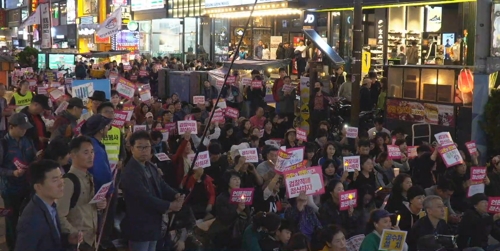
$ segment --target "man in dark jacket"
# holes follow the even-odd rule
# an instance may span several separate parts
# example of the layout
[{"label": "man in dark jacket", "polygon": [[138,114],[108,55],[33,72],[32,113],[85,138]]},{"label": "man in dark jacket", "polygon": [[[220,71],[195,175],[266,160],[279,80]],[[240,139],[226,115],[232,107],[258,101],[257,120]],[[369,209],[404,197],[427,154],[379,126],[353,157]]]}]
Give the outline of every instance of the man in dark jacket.
[{"label": "man in dark jacket", "polygon": [[18,235],[15,251],[24,251],[63,250],[70,247],[69,245],[76,245],[83,241],[83,233],[62,234],[56,207],[56,200],[62,198],[64,182],[62,176],[58,163],[51,160],[43,160],[32,164],[29,166],[30,176],[30,183],[34,188],[36,192],[26,207],[20,218],[17,230]]},{"label": "man in dark jacket", "polygon": [[370,79],[364,79],[362,83],[362,85],[360,89],[360,101],[359,99],[360,105],[360,111],[371,111],[373,108],[375,103],[371,102],[371,94],[370,89],[372,82],[372,80]]},{"label": "man in dark jacket", "polygon": [[55,119],[53,127],[54,129],[51,135],[50,140],[52,140],[58,137],[63,137],[68,140],[68,141],[72,139],[75,134],[78,120],[80,118],[85,107],[82,100],[76,97],[72,97],[68,102],[67,110],[62,111],[60,115]]},{"label": "man in dark jacket", "polygon": [[49,139],[48,137],[49,135],[46,129],[45,123],[41,116],[46,110],[50,110],[49,102],[49,98],[47,96],[38,94],[33,97],[30,105],[22,109],[21,113],[27,114],[28,122],[34,126],[27,130],[25,135],[33,141],[37,150],[44,150]]},{"label": "man in dark jacket", "polygon": [[448,225],[444,219],[445,215],[445,206],[441,197],[433,195],[427,196],[424,200],[423,205],[426,215],[417,221],[408,234],[407,241],[408,246],[410,251],[417,250],[418,240],[422,237],[429,235],[450,235],[450,231]]},{"label": "man in dark jacket", "polygon": [[176,212],[180,210],[184,201],[184,197],[165,183],[159,174],[157,168],[152,165],[149,161],[151,157],[151,139],[148,132],[144,131],[137,131],[130,138],[132,157],[125,167],[123,168],[121,184],[123,191],[126,209],[125,217],[121,223],[121,228],[124,238],[129,240],[129,247],[131,251],[152,251],[156,250],[156,242],[161,239],[162,219],[163,214],[170,212]]}]

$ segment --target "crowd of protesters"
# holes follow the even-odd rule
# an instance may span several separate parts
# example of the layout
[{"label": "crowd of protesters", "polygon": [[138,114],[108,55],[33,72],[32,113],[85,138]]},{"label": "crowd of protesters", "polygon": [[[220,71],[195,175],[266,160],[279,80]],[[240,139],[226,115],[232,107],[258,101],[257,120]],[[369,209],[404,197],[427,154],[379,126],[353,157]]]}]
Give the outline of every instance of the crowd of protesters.
[{"label": "crowd of protesters", "polygon": [[[400,250],[440,250],[444,249],[497,250],[489,244],[489,237],[500,238],[499,215],[489,213],[487,196],[500,197],[500,156],[493,157],[483,180],[485,191],[467,198],[467,190],[471,185],[470,168],[477,165],[477,154],[461,153],[465,163],[447,168],[437,151],[441,145],[424,141],[418,147],[416,156],[408,156],[409,140],[404,129],[387,130],[384,126],[384,120],[379,118],[369,131],[359,131],[357,137],[349,138],[346,130],[334,135],[329,119],[328,97],[343,95],[350,98],[349,75],[338,69],[330,87],[314,83],[314,97],[309,103],[311,114],[311,132],[307,138],[299,140],[294,120],[299,114],[296,101],[297,87],[283,68],[272,89],[276,110],[265,103],[266,85],[244,87],[226,86],[220,91],[208,81],[201,88],[206,102],[193,104],[191,100],[179,100],[178,93],[162,100],[155,95],[158,68],[184,67],[175,59],[154,59],[151,63],[146,59],[136,63],[127,71],[122,64],[110,63],[104,66],[107,76],[114,72],[139,86],[150,83],[154,98],[143,102],[137,93],[131,101],[123,99],[113,85],[109,101],[102,91],[96,90],[90,98],[90,109],[80,98],[67,96],[50,101],[48,96],[30,91],[28,81],[20,80],[9,106],[4,98],[6,85],[0,85],[1,118],[0,123],[2,154],[0,159],[1,193],[5,206],[7,248],[12,251],[79,250],[115,250],[116,239],[124,240],[131,251],[176,250],[235,250],[344,251],[349,250],[378,251],[384,229],[407,231],[406,241]],[[307,195],[304,190],[292,199],[287,196],[286,177],[276,171],[280,151],[304,147],[302,169],[321,166],[324,188],[324,194]],[[238,118],[215,122],[209,119],[216,106],[212,101],[221,91],[227,106],[243,111]],[[366,109],[372,109],[380,102],[381,84],[372,75],[362,82],[366,85]],[[231,202],[232,190],[240,188],[254,188],[252,204]],[[131,119],[121,128],[112,125],[116,113],[123,110],[124,104],[136,106]],[[357,190],[356,205],[341,211],[341,193],[347,190]],[[189,155],[209,151],[209,165],[203,169],[195,167]],[[343,157],[360,156],[360,171],[345,171]],[[196,120],[198,133],[188,130],[181,134],[173,124],[187,120]],[[258,162],[250,163],[238,151],[250,148],[258,149]],[[77,78],[86,78],[90,67],[79,61],[76,71]],[[401,158],[395,160],[389,157],[388,146],[398,146]],[[95,194],[104,187],[109,187],[105,199],[95,200]],[[68,107],[57,114],[53,113],[64,99]],[[264,80],[260,72],[252,71],[252,80]],[[194,67],[213,68],[210,64],[206,66],[193,62]],[[372,84],[378,87],[376,95],[370,92]],[[146,125],[146,130],[133,130],[138,125]]]}]

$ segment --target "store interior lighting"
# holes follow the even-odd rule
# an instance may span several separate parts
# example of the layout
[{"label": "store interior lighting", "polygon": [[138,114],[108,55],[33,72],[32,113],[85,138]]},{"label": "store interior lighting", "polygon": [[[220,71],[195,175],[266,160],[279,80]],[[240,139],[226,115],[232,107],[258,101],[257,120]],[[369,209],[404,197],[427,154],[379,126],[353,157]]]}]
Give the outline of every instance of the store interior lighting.
[{"label": "store interior lighting", "polygon": [[[254,17],[277,16],[290,15],[298,15],[302,13],[302,11],[298,9],[286,8],[281,8],[281,9],[259,10],[255,10],[253,14]],[[210,14],[211,19],[212,18],[245,18],[250,16],[251,11],[240,11],[238,12],[220,13]]]}]

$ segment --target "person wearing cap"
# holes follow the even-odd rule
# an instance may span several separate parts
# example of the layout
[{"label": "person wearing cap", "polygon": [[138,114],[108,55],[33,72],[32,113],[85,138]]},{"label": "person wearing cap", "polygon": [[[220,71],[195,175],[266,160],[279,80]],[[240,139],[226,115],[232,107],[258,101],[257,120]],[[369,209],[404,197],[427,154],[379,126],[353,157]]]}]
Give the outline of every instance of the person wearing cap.
[{"label": "person wearing cap", "polygon": [[30,195],[31,189],[26,178],[26,172],[28,165],[36,159],[37,152],[32,140],[26,136],[26,131],[33,127],[25,113],[15,113],[9,119],[9,129],[7,134],[1,140],[3,159],[0,168],[0,175],[5,183],[5,187],[1,193],[4,203],[4,207],[12,210],[11,214],[5,217],[6,223],[6,242],[9,250],[14,250],[16,238],[16,229],[22,206],[24,200]]},{"label": "person wearing cap", "polygon": [[493,215],[488,214],[488,197],[483,193],[478,193],[469,198],[471,208],[466,211],[463,216],[458,228],[458,235],[457,244],[460,249],[475,247],[483,248],[485,250],[496,250],[500,245],[496,245],[491,248],[488,244],[490,234],[496,241],[500,240],[500,229],[495,222],[500,219],[500,212]]},{"label": "person wearing cap", "polygon": [[19,83],[19,87],[18,89],[13,95],[10,101],[9,105],[16,106],[16,112],[19,112],[24,108],[30,104],[34,95],[33,94],[29,89],[29,83],[27,80],[23,80]]},{"label": "person wearing cap", "polygon": [[448,225],[445,220],[445,205],[442,198],[436,195],[430,195],[425,198],[423,202],[423,208],[425,211],[426,215],[418,220],[412,227],[408,233],[406,241],[410,249],[408,250],[417,250],[418,246],[419,239],[427,235],[450,235],[451,233]]},{"label": "person wearing cap", "polygon": [[[361,246],[359,250],[374,251],[379,250],[379,247],[383,230],[387,229],[390,230],[399,230],[399,226],[393,226],[391,219],[392,214],[385,210],[381,209],[371,211],[370,218],[367,225],[366,230],[367,236],[362,240]],[[403,251],[408,251],[408,245],[405,243],[403,243],[404,247],[403,246]]]},{"label": "person wearing cap", "polygon": [[88,170],[93,175],[94,179],[94,185],[96,193],[101,187],[101,186],[113,180],[113,178],[109,162],[108,156],[105,149],[105,145],[101,143],[102,139],[107,136],[110,126],[112,119],[105,117],[101,114],[97,114],[92,116],[82,125],[81,130],[81,134],[91,138],[94,151],[94,162],[93,167]]},{"label": "person wearing cap", "polygon": [[42,118],[42,114],[47,110],[51,109],[49,105],[49,98],[44,95],[37,94],[32,98],[31,102],[28,107],[23,108],[20,112],[26,114],[28,121],[34,126],[26,131],[26,136],[32,140],[37,150],[44,150],[49,139],[49,134],[47,131],[45,123]]},{"label": "person wearing cap", "polygon": [[56,117],[53,127],[54,129],[51,134],[50,141],[58,137],[62,137],[68,140],[68,141],[72,139],[76,132],[77,122],[80,118],[85,107],[81,98],[74,97],[69,99],[67,108],[60,115]]},{"label": "person wearing cap", "polygon": [[154,117],[152,112],[147,112],[145,116],[146,119],[144,123],[142,124],[145,125],[146,125],[146,131],[150,132],[154,127],[153,128],[154,124]]},{"label": "person wearing cap", "polygon": [[78,122],[79,123],[82,121],[86,120],[92,116],[92,115],[97,114],[97,109],[101,103],[108,101],[106,98],[106,95],[104,91],[95,90],[92,96],[88,98],[91,102],[91,108],[86,114],[82,115]]}]

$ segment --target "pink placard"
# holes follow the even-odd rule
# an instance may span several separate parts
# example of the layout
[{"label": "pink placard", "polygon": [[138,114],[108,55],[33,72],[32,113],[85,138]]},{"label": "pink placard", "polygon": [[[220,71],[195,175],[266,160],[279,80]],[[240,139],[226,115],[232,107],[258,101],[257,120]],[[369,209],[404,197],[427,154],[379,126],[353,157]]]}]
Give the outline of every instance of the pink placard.
[{"label": "pink placard", "polygon": [[347,131],[346,137],[349,138],[357,138],[358,136],[358,128],[356,127],[347,127],[346,131]]},{"label": "pink placard", "polygon": [[254,188],[238,188],[232,190],[231,193],[230,199],[230,203],[235,204],[243,203],[246,205],[252,205],[253,201],[254,193]]},{"label": "pink placard", "polygon": [[476,183],[482,183],[486,175],[486,167],[471,167],[470,176],[470,178],[471,182]]},{"label": "pink placard", "polygon": [[388,145],[387,147],[388,153],[388,157],[391,159],[401,159],[401,152],[399,146],[393,145]]},{"label": "pink placard", "polygon": [[296,128],[296,136],[297,140],[307,142],[307,135],[306,131],[300,128]]},{"label": "pink placard", "polygon": [[124,111],[115,111],[114,116],[114,120],[113,120],[111,125],[116,127],[118,128],[122,128],[124,125],[126,121],[128,114],[128,112]]},{"label": "pink placard", "polygon": [[118,83],[116,86],[116,90],[120,96],[121,96],[128,99],[133,99],[136,87],[132,82],[124,78],[120,78],[118,79]]},{"label": "pink placard", "polygon": [[231,107],[227,107],[225,110],[225,116],[229,118],[236,119],[239,117],[239,110]]},{"label": "pink placard", "polygon": [[253,89],[262,89],[262,81],[258,80],[253,80],[251,83],[252,90]]},{"label": "pink placard", "polygon": [[325,189],[323,179],[323,174],[321,166],[315,166],[305,169],[297,169],[288,171],[283,173],[285,180],[288,198],[293,198],[298,197],[301,192],[305,192],[306,195],[320,195],[325,193]]},{"label": "pink placard", "polygon": [[205,97],[203,96],[193,96],[193,104],[197,105],[198,104],[204,104],[205,102]]},{"label": "pink placard", "polygon": [[16,156],[13,160],[14,165],[20,170],[27,169],[29,165],[24,162],[20,160],[19,160]]},{"label": "pink placard", "polygon": [[443,132],[435,134],[435,137],[437,141],[441,146],[445,146],[449,145],[454,144],[453,140],[450,133],[448,132]]},{"label": "pink placard", "polygon": [[500,197],[489,197],[488,204],[488,212],[493,213],[500,213]]},{"label": "pink placard", "polygon": [[466,142],[465,144],[467,148],[469,153],[471,156],[475,154],[477,154],[477,149],[475,141],[469,141],[471,142]]},{"label": "pink placard", "polygon": [[418,146],[408,146],[407,149],[407,154],[408,158],[412,159],[417,157],[418,155],[417,150]]},{"label": "pink placard", "polygon": [[236,82],[236,76],[229,76],[227,79],[227,84],[230,85],[234,85]]},{"label": "pink placard", "polygon": [[184,120],[195,120],[195,119],[194,115],[190,114],[189,114],[185,116]]},{"label": "pink placard", "polygon": [[355,208],[357,205],[357,190],[349,190],[340,193],[340,211],[348,210],[351,207]]},{"label": "pink placard", "polygon": [[81,129],[82,125],[86,122],[86,120],[82,120],[81,122],[77,124],[78,125],[74,128],[74,132],[75,136],[77,136],[81,134]]}]

